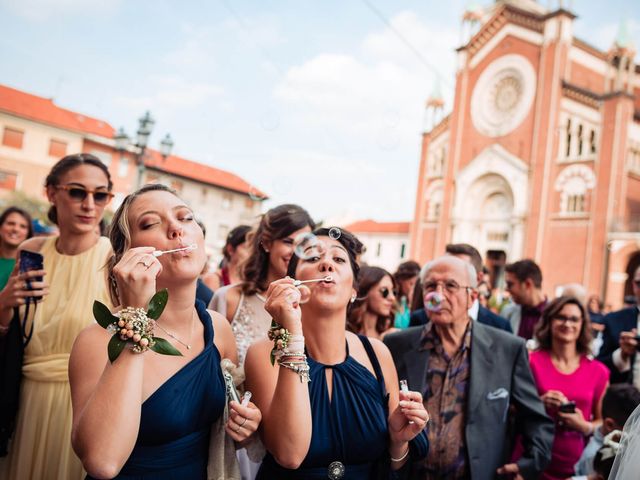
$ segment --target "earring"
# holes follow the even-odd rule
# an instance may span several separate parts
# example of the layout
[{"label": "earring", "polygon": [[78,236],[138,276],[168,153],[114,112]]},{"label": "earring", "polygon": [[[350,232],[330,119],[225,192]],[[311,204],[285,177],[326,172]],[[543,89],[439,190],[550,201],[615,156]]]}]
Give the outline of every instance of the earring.
[{"label": "earring", "polygon": [[356,295],[355,294],[353,295],[352,296],[350,300],[350,303],[354,304],[352,303],[354,303],[356,299]]}]

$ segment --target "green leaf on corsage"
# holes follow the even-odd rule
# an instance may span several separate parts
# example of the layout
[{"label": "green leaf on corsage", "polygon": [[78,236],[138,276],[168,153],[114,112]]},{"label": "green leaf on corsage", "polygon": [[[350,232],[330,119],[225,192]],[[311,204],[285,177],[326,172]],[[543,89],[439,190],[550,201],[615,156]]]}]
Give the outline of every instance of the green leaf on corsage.
[{"label": "green leaf on corsage", "polygon": [[111,338],[108,345],[108,356],[111,363],[115,361],[121,353],[125,347],[127,341],[122,340],[118,334],[114,334]]},{"label": "green leaf on corsage", "polygon": [[155,293],[151,299],[147,311],[147,316],[155,320],[159,318],[163,311],[167,303],[168,299],[168,291],[166,288]]},{"label": "green leaf on corsage", "polygon": [[117,323],[118,319],[113,315],[111,313],[107,306],[100,302],[95,300],[93,304],[93,314],[95,319],[100,326],[105,329],[111,324]]},{"label": "green leaf on corsage", "polygon": [[149,348],[159,354],[167,355],[182,356],[182,353],[178,350],[170,343],[166,340],[162,338],[154,337],[154,345]]}]

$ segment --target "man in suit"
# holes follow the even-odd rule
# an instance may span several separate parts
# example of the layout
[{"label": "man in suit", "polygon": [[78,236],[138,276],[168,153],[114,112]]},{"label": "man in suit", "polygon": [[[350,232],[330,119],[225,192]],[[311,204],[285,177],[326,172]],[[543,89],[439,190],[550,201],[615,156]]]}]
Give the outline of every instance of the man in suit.
[{"label": "man in suit", "polygon": [[640,355],[636,354],[639,346],[636,337],[640,329],[640,266],[635,270],[632,282],[634,295],[638,301],[638,305],[626,308],[607,314],[604,319],[603,343],[598,358],[609,367],[611,374],[611,383],[628,382],[633,384],[640,390]]},{"label": "man in suit", "polygon": [[[447,254],[457,257],[473,266],[476,272],[477,285],[483,280],[483,263],[481,255],[476,248],[469,244],[461,243],[459,244],[448,244],[445,248]],[[512,331],[510,323],[506,320],[480,304],[478,298],[477,292],[475,292],[473,302],[469,310],[469,315],[473,320],[511,333]],[[429,320],[428,315],[424,309],[421,309],[411,313],[410,320],[410,326],[425,325]]]},{"label": "man in suit", "polygon": [[[415,327],[385,336],[384,341],[391,351],[400,379],[406,379],[411,390],[421,392],[431,418],[428,432],[430,447],[428,458],[414,467],[411,478],[426,480],[445,478],[491,479],[498,475],[507,475],[530,479],[537,478],[550,460],[554,429],[553,422],[546,414],[534,383],[524,342],[521,338],[470,320],[468,313],[477,283],[476,272],[472,265],[452,256],[442,256],[423,267],[423,292],[425,296],[437,292],[442,298],[440,311],[430,311],[431,321],[423,327]],[[509,433],[520,434],[525,453],[514,463],[510,463],[512,448]],[[516,432],[509,432],[509,418],[510,406],[514,411]]]},{"label": "man in suit", "polygon": [[542,290],[542,273],[538,265],[533,260],[525,259],[505,266],[505,279],[506,289],[510,294],[514,304],[507,305],[499,314],[509,321],[513,332],[526,340],[533,338],[534,328],[540,318],[545,307],[548,302]]}]

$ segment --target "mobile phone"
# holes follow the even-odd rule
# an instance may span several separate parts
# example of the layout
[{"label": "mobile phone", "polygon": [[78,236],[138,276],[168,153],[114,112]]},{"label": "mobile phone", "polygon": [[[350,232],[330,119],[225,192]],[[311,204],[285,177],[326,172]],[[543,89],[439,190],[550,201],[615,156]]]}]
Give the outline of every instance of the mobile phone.
[{"label": "mobile phone", "polygon": [[[20,272],[22,273],[35,270],[43,270],[43,255],[39,253],[26,250],[20,250]],[[32,290],[31,282],[43,282],[43,276],[38,276],[30,279],[26,280],[27,289]],[[40,297],[30,297],[38,301],[42,299],[41,295]]]},{"label": "mobile phone", "polygon": [[561,404],[559,407],[559,411],[563,413],[575,413],[576,406],[576,402],[570,401],[569,402]]}]

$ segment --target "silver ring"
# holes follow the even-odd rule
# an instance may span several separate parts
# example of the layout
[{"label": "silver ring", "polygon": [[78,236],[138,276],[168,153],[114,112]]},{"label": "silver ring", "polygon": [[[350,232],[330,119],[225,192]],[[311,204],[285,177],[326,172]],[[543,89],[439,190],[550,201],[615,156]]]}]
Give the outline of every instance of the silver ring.
[{"label": "silver ring", "polygon": [[239,428],[242,428],[246,423],[248,419],[245,417],[243,422],[241,422],[243,423],[239,425]]},{"label": "silver ring", "polygon": [[147,270],[150,266],[150,264],[148,264],[143,261],[139,261],[138,264],[141,264],[145,266],[146,269],[147,267]]}]

